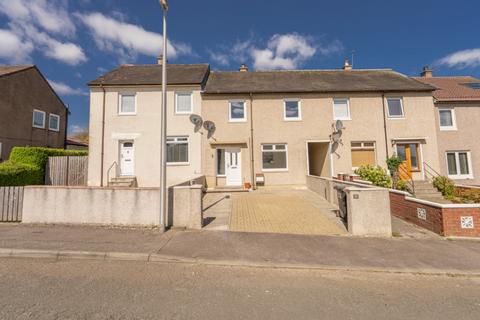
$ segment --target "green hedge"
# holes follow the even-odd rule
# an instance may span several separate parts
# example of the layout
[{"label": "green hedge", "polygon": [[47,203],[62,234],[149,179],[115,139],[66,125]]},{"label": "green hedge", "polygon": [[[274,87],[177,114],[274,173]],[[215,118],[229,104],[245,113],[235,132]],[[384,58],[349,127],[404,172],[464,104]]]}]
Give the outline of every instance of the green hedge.
[{"label": "green hedge", "polygon": [[44,183],[45,169],[49,156],[84,156],[88,154],[86,151],[57,149],[37,147],[14,147],[11,152],[9,160],[3,163],[0,163],[0,186],[40,185]]}]

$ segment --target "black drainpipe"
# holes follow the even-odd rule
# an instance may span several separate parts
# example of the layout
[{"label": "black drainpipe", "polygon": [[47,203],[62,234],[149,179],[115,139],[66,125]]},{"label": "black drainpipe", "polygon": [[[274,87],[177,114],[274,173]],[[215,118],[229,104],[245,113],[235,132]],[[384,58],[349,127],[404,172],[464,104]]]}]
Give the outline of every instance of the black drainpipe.
[{"label": "black drainpipe", "polygon": [[100,186],[103,187],[104,185],[103,181],[104,169],[104,159],[105,131],[105,112],[106,92],[102,84],[101,83],[100,86],[103,92],[103,96],[102,115],[102,132],[101,137],[102,135],[101,144],[101,170],[100,174],[101,180]]},{"label": "black drainpipe", "polygon": [[387,124],[385,107],[385,92],[382,92],[382,99],[383,113],[384,131],[385,142],[386,152],[386,157],[388,161],[389,155],[389,148],[387,132]]}]

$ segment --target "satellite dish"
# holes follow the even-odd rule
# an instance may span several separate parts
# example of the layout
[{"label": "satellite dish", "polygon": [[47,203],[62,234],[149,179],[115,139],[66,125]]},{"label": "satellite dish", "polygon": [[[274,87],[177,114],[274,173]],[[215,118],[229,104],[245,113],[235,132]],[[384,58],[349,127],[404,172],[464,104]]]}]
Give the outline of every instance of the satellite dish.
[{"label": "satellite dish", "polygon": [[344,128],[343,123],[341,120],[337,120],[335,123],[335,127],[336,131],[340,131]]},{"label": "satellite dish", "polygon": [[206,120],[208,121],[204,121],[203,124],[204,129],[208,131],[207,137],[210,138],[212,137],[216,129],[214,122],[210,121]]},{"label": "satellite dish", "polygon": [[192,123],[194,124],[195,128],[195,132],[197,132],[201,129],[203,122],[203,118],[202,120],[201,116],[195,114],[191,114],[189,118]]},{"label": "satellite dish", "polygon": [[339,132],[335,132],[331,135],[331,139],[334,143],[338,143],[340,140],[342,133],[341,131],[337,131]]}]

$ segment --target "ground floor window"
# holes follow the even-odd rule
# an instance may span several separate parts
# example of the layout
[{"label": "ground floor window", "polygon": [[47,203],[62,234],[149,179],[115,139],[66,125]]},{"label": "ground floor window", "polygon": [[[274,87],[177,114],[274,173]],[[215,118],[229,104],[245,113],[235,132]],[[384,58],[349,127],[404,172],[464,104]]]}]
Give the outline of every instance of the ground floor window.
[{"label": "ground floor window", "polygon": [[183,163],[188,163],[189,159],[188,158],[188,137],[167,137],[167,163],[172,163],[176,164]]},{"label": "ground floor window", "polygon": [[216,150],[217,156],[217,176],[225,176],[225,149],[218,149]]},{"label": "ground floor window", "polygon": [[287,149],[287,144],[262,144],[262,170],[266,171],[288,170]]},{"label": "ground floor window", "polygon": [[352,164],[352,168],[356,169],[357,168],[368,165],[374,166],[376,165],[375,142],[351,142],[351,150]]},{"label": "ground floor window", "polygon": [[458,179],[473,178],[471,167],[471,156],[469,151],[450,151],[446,153],[447,164],[448,176],[453,179]]}]

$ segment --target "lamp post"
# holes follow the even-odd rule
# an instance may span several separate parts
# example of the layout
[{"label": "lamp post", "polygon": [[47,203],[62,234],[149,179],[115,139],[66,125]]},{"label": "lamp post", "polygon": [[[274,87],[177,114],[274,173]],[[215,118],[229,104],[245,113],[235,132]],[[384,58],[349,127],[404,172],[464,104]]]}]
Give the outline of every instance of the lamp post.
[{"label": "lamp post", "polygon": [[167,0],[159,0],[161,6],[163,10],[163,53],[162,60],[162,98],[160,122],[161,122],[160,143],[161,148],[160,149],[160,221],[161,229],[165,231],[166,225],[167,207],[166,203],[167,199],[166,172],[167,167],[166,164],[166,154],[167,120],[167,80],[167,19],[168,5]]}]

